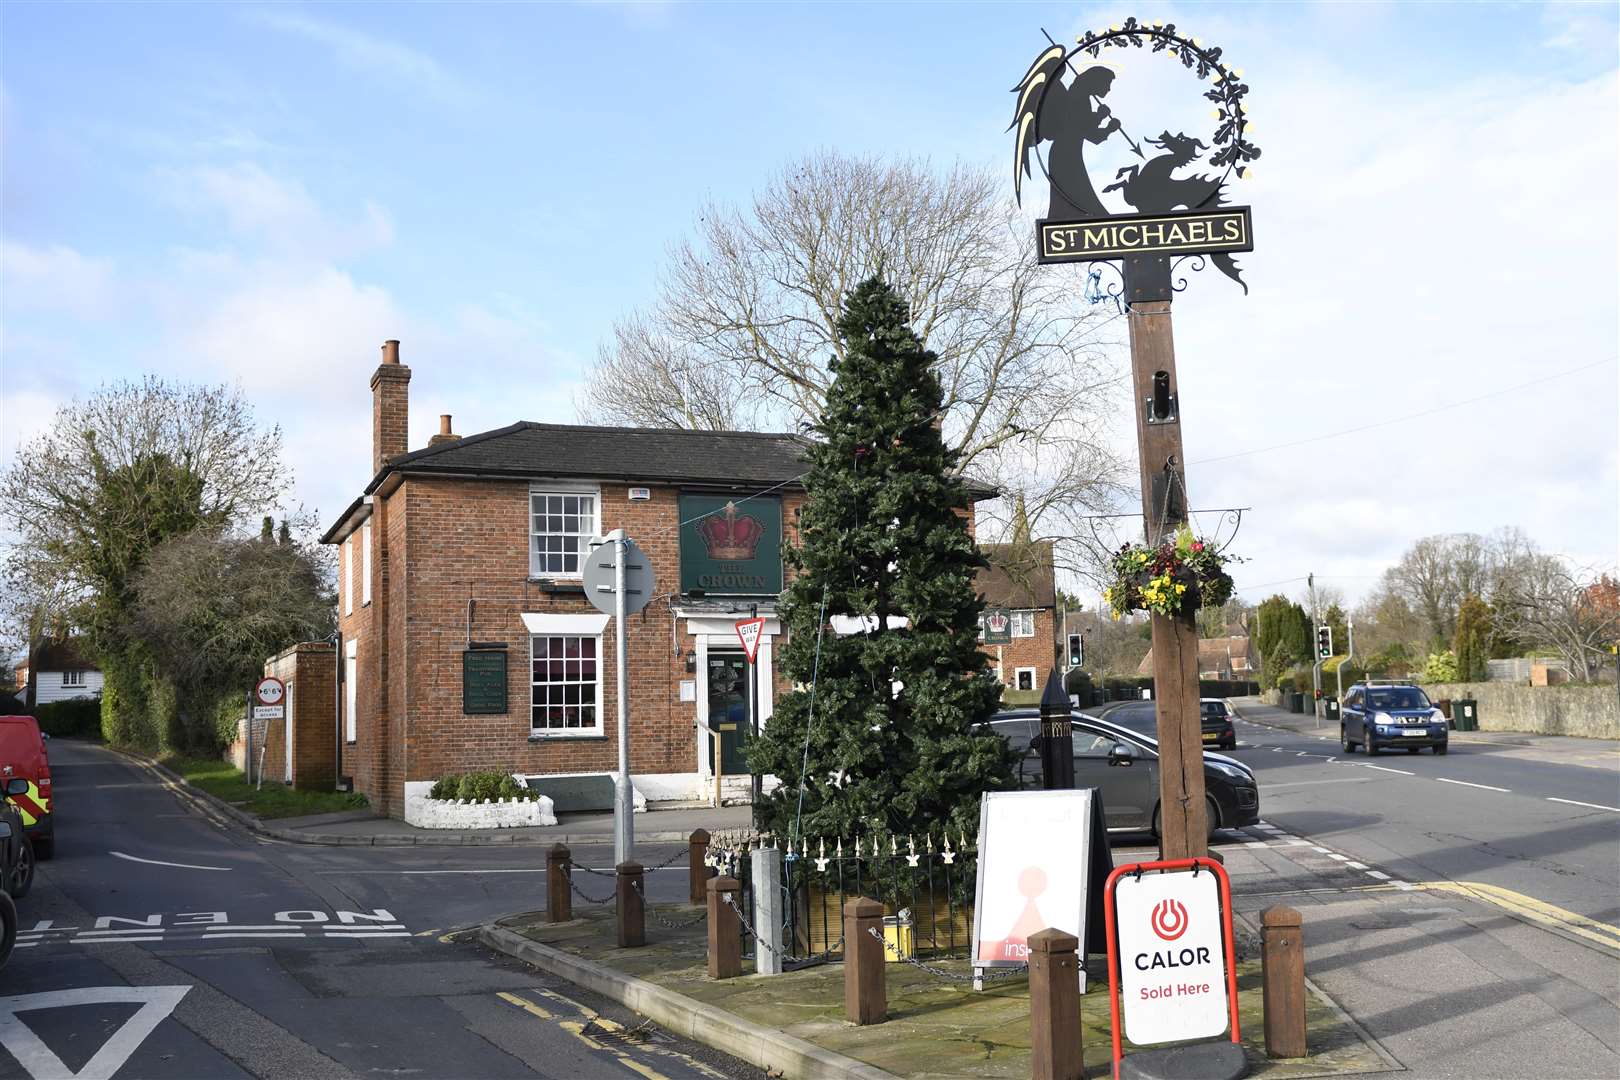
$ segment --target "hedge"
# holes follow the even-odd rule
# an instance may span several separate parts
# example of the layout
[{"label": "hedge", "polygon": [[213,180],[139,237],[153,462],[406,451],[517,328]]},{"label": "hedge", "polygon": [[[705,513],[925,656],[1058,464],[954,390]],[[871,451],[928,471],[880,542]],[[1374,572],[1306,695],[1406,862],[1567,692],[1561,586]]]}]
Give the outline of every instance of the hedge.
[{"label": "hedge", "polygon": [[42,732],[54,738],[61,737],[87,738],[99,740],[101,736],[101,701],[96,698],[78,698],[41,704],[35,707],[34,712]]},{"label": "hedge", "polygon": [[429,793],[431,799],[450,801],[476,801],[502,799],[534,800],[540,797],[538,793],[517,782],[511,774],[495,771],[483,771],[444,777],[436,781]]}]

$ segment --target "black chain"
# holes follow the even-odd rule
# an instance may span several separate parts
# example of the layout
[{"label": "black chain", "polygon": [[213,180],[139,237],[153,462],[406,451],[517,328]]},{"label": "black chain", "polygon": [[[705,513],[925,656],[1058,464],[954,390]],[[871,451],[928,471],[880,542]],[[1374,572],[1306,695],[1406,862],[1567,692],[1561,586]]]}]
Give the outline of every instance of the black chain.
[{"label": "black chain", "polygon": [[616,900],[616,896],[612,894],[604,898],[599,898],[593,897],[583,891],[579,887],[573,880],[572,875],[569,878],[569,885],[573,892],[588,903],[600,905],[605,904],[612,903]]},{"label": "black chain", "polygon": [[840,951],[845,940],[842,935],[832,946],[820,953],[807,957],[793,957],[789,951],[779,951],[766,940],[762,938],[738,905],[729,894],[722,894],[722,899],[736,914],[746,934],[755,940],[756,944],[780,956],[785,961],[791,961],[796,964],[804,964],[828,959]]},{"label": "black chain", "polygon": [[641,880],[632,879],[633,888],[643,901],[643,912],[655,922],[667,928],[674,929],[685,929],[706,921],[707,916],[706,908],[693,918],[679,921],[667,919],[651,908],[643,889]]},{"label": "black chain", "polygon": [[948,980],[962,982],[972,982],[980,980],[994,980],[1008,978],[1029,972],[1027,964],[1005,969],[976,969],[974,974],[965,975],[924,963],[912,957],[905,956],[874,927],[869,927],[868,932],[883,945],[886,950],[898,960],[931,974]]},{"label": "black chain", "polygon": [[616,871],[606,871],[598,870],[570,860],[569,865],[571,869],[576,869],[600,877],[615,878],[617,875]]}]

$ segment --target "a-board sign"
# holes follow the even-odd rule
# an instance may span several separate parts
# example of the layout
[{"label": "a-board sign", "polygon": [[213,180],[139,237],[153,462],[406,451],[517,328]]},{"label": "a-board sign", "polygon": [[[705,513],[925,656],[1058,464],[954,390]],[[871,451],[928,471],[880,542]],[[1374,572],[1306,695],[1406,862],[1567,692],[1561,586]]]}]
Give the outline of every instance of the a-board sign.
[{"label": "a-board sign", "polygon": [[1120,1060],[1120,1034],[1138,1046],[1211,1038],[1229,1033],[1233,1042],[1239,1040],[1229,887],[1223,868],[1209,859],[1123,865],[1111,873],[1109,903],[1111,979],[1113,986],[1115,1059]]},{"label": "a-board sign", "polygon": [[987,793],[981,801],[972,960],[977,969],[1027,964],[1029,936],[1049,926],[1073,934],[1080,940],[1082,952],[1102,951],[1102,888],[1111,866],[1100,792],[1095,789]]},{"label": "a-board sign", "polygon": [[259,680],[255,687],[255,700],[259,705],[268,706],[279,706],[283,703],[285,696],[285,685],[279,678],[267,676]]},{"label": "a-board sign", "polygon": [[736,632],[749,663],[756,662],[757,651],[766,619],[762,618],[752,618],[738,621],[735,625]]},{"label": "a-board sign", "polygon": [[508,712],[507,691],[507,652],[503,649],[477,649],[463,651],[463,715],[499,715]]}]

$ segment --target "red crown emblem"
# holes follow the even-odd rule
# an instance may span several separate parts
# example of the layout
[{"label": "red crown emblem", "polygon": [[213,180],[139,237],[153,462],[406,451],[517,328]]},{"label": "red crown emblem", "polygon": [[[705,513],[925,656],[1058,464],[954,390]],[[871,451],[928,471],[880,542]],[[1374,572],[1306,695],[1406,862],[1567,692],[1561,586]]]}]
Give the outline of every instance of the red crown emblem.
[{"label": "red crown emblem", "polygon": [[764,533],[764,527],[758,519],[747,515],[739,516],[735,504],[728,502],[722,516],[710,515],[699,524],[698,529],[711,559],[722,561],[735,561],[750,560],[756,557],[757,547]]},{"label": "red crown emblem", "polygon": [[986,618],[987,628],[993,633],[999,634],[1007,631],[1011,619],[1002,611],[993,611]]}]

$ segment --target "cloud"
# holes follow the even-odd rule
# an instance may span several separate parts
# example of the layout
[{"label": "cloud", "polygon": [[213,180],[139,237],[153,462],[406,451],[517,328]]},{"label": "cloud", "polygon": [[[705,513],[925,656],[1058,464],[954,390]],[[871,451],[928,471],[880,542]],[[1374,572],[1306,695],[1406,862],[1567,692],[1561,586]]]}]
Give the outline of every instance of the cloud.
[{"label": "cloud", "polygon": [[322,45],[344,66],[387,82],[392,87],[404,87],[422,91],[447,103],[465,103],[469,95],[465,86],[430,55],[400,43],[297,11],[278,8],[256,10],[247,15],[254,23]]},{"label": "cloud", "polygon": [[110,259],[85,255],[63,243],[37,247],[5,238],[0,241],[0,290],[7,315],[32,311],[56,311],[82,317],[99,317],[109,310],[113,301],[114,264]]},{"label": "cloud", "polygon": [[395,234],[392,220],[382,208],[368,199],[352,217],[334,217],[322,208],[299,181],[275,176],[256,163],[244,161],[229,165],[204,165],[187,168],[158,170],[157,178],[171,201],[184,208],[203,209],[222,215],[231,233],[282,253],[297,253],[312,259],[341,257],[390,244]]}]

